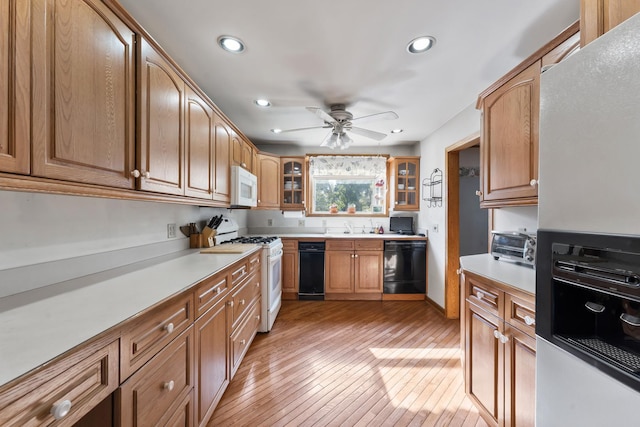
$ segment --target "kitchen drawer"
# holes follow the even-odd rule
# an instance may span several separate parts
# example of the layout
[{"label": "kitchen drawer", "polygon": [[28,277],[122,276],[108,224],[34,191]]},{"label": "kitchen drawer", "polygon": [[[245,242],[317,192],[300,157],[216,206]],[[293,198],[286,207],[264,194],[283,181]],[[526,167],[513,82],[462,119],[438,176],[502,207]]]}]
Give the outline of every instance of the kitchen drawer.
[{"label": "kitchen drawer", "polygon": [[183,400],[180,404],[172,414],[168,414],[167,421],[162,423],[164,426],[171,427],[190,427],[194,425],[193,420],[194,413],[193,396],[193,389]]},{"label": "kitchen drawer", "polygon": [[503,303],[504,293],[501,291],[485,283],[478,281],[473,278],[469,277],[467,283],[465,291],[468,300],[472,303],[487,310],[490,313],[500,317],[502,313],[502,309],[501,304]]},{"label": "kitchen drawer", "polygon": [[257,297],[261,295],[260,282],[260,275],[254,273],[246,283],[233,292],[229,304],[231,308],[232,324],[232,328],[236,326],[241,320],[246,311]]},{"label": "kitchen drawer", "polygon": [[195,289],[195,295],[196,317],[201,315],[214,305],[225,298],[230,289],[229,284],[230,282],[228,273],[226,271],[222,274],[219,274],[204,280],[197,285]]},{"label": "kitchen drawer", "polygon": [[365,239],[361,240],[355,240],[355,250],[377,250],[382,251],[384,247],[384,243],[382,240],[374,239]]},{"label": "kitchen drawer", "polygon": [[232,266],[231,271],[231,285],[232,289],[241,283],[247,277],[249,273],[247,260],[246,259]]},{"label": "kitchen drawer", "polygon": [[[117,340],[106,343],[102,340],[85,347],[35,373],[12,388],[4,391],[0,395],[0,425],[20,427],[48,425],[56,422],[55,426],[72,425],[117,389],[119,383],[118,366],[118,352],[119,344]],[[57,423],[52,413],[54,406],[60,411],[60,415],[66,413]],[[70,403],[70,409],[64,410]]]},{"label": "kitchen drawer", "polygon": [[120,423],[122,427],[136,426],[137,427],[166,425],[168,420],[174,417],[176,410],[181,407],[186,396],[191,393],[193,386],[193,328],[190,327],[163,349],[133,375],[118,389],[117,402]]},{"label": "kitchen drawer", "polygon": [[251,255],[249,259],[247,264],[248,270],[248,274],[252,274],[256,272],[260,271],[261,263],[261,250]]},{"label": "kitchen drawer", "polygon": [[241,324],[230,337],[231,365],[231,377],[232,379],[241,361],[244,356],[257,332],[257,329],[260,322],[260,313],[261,301],[259,297],[249,308],[247,311],[247,315]]},{"label": "kitchen drawer", "polygon": [[286,239],[282,239],[283,249],[283,251],[297,251],[298,249],[298,241],[296,240]]},{"label": "kitchen drawer", "polygon": [[354,240],[340,239],[327,239],[325,245],[325,250],[338,250],[351,251],[355,250],[355,244]]},{"label": "kitchen drawer", "polygon": [[506,322],[532,337],[535,337],[535,303],[533,298],[528,300],[509,294],[505,294],[505,320]]},{"label": "kitchen drawer", "polygon": [[130,326],[123,331],[121,339],[120,362],[121,383],[148,361],[166,345],[192,324],[194,320],[193,305],[193,293],[187,292],[143,314],[137,319],[131,322]]}]

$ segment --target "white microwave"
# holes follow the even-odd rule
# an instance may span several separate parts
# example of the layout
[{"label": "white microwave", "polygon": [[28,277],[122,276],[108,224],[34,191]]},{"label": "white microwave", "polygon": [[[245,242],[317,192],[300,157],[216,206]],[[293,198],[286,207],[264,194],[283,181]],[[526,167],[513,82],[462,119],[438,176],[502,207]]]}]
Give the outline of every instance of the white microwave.
[{"label": "white microwave", "polygon": [[256,207],[257,205],[258,190],[257,177],[240,166],[231,166],[231,206],[244,207]]}]

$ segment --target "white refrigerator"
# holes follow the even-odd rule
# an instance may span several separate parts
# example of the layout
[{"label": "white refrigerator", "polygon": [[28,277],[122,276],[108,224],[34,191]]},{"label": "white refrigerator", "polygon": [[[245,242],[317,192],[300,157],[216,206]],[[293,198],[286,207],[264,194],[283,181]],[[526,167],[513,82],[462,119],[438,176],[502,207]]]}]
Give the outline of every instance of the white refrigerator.
[{"label": "white refrigerator", "polygon": [[[543,73],[541,83],[539,215],[539,229],[618,234],[640,235],[640,15],[637,15],[588,45],[561,63]],[[536,422],[539,427],[639,425],[640,394],[574,356],[539,337],[537,342],[536,391]]]}]

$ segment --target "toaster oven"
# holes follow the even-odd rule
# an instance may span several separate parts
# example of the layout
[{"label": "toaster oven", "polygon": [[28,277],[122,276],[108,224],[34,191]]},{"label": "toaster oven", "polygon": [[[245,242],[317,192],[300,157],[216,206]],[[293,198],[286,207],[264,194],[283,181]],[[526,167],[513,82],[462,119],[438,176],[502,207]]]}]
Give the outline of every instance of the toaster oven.
[{"label": "toaster oven", "polygon": [[492,231],[491,254],[496,260],[501,259],[522,263],[533,267],[535,265],[536,243],[536,234],[510,231]]}]

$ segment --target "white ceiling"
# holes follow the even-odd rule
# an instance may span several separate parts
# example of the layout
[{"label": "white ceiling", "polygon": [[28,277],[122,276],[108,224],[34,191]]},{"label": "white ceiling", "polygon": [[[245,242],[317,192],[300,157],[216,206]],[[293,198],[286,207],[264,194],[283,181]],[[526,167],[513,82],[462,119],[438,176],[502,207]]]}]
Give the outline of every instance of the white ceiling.
[{"label": "white ceiling", "polygon": [[[241,130],[256,144],[280,143],[317,147],[328,132],[324,129],[275,135],[270,128],[287,129],[323,125],[322,120],[303,108],[307,106],[325,107],[329,104],[343,102],[355,117],[391,110],[400,115],[398,120],[367,122],[363,127],[385,133],[394,128],[404,128],[404,133],[387,136],[380,145],[403,145],[422,140],[475,101],[479,93],[579,18],[579,0],[333,0],[316,1],[293,0],[120,0],[123,5]],[[408,42],[419,35],[433,35],[437,40],[434,49],[419,55],[411,55],[405,49]],[[230,54],[219,48],[215,40],[222,34],[236,36],[245,42],[247,49],[243,54]],[[377,146],[378,142],[351,133],[355,146]],[[255,107],[253,100],[266,97],[274,105],[267,109]]]}]

